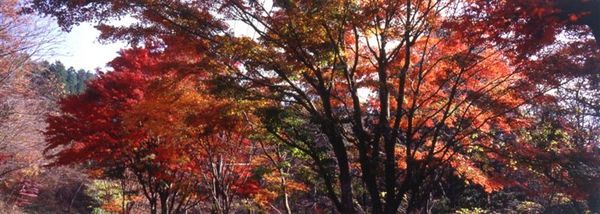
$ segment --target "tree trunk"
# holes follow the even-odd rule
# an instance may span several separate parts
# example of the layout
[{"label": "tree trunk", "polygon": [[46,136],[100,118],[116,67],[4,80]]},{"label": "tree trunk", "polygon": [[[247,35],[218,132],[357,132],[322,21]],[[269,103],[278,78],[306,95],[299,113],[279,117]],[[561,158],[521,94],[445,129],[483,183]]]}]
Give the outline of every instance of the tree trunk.
[{"label": "tree trunk", "polygon": [[341,198],[340,200],[341,208],[340,212],[346,214],[352,214],[356,213],[353,204],[352,181],[352,177],[350,171],[348,156],[343,138],[336,124],[330,101],[330,95],[323,82],[320,80],[318,90],[321,97],[326,114],[325,118],[322,119],[320,128],[327,137],[329,142],[333,149],[334,154],[336,158],[339,171],[339,175]]},{"label": "tree trunk", "polygon": [[165,193],[161,193],[160,196],[161,214],[168,214],[169,212],[168,197],[169,195]]},{"label": "tree trunk", "polygon": [[156,202],[157,204],[156,200],[151,200],[149,201],[150,209],[150,214],[157,214],[157,206]]},{"label": "tree trunk", "polygon": [[[362,175],[362,179],[365,184],[368,193],[370,198],[371,203],[372,213],[381,213],[383,212],[380,195],[379,194],[379,189],[377,183],[377,176],[376,172],[377,168],[376,164],[376,157],[373,156],[369,157],[368,152],[368,148],[365,142],[360,143],[359,150],[359,156],[361,164]],[[378,151],[378,149],[376,148],[373,150]]]},{"label": "tree trunk", "polygon": [[284,178],[284,173],[283,169],[279,168],[279,172],[281,177],[281,182],[282,190],[284,197],[284,203],[286,214],[292,214],[292,212],[289,203],[289,195],[287,191],[287,186],[286,188],[287,182],[285,176]]},{"label": "tree trunk", "polygon": [[341,137],[335,130],[334,124],[330,124],[327,129],[328,136],[333,148],[334,153],[336,157],[340,173],[339,178],[340,184],[341,198],[342,210],[339,212],[346,214],[352,214],[356,213],[353,204],[352,179],[349,166],[349,162],[347,152],[343,141]]}]

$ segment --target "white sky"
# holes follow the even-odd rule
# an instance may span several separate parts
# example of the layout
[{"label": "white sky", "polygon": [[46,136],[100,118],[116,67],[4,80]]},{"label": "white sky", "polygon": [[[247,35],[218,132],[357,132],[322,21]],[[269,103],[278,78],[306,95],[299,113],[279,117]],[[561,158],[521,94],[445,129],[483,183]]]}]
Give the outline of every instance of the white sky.
[{"label": "white sky", "polygon": [[[60,32],[61,35],[58,44],[54,45],[55,48],[50,52],[54,53],[48,57],[44,57],[47,61],[52,62],[58,60],[62,62],[67,68],[72,66],[76,69],[84,69],[90,71],[95,71],[98,67],[102,70],[107,67],[105,65],[117,56],[120,49],[127,48],[127,44],[123,42],[114,42],[101,44],[97,39],[101,32],[94,28],[95,23],[81,23],[80,25],[74,26],[70,32]],[[254,37],[255,35],[250,27],[243,23],[235,21],[231,21],[227,23],[233,28],[236,35],[240,35]],[[136,21],[132,18],[126,17],[119,20],[110,21],[111,24],[119,26],[128,25]],[[59,29],[55,22],[51,22],[57,29]]]},{"label": "white sky", "polygon": [[55,60],[59,60],[67,67],[73,66],[76,69],[83,69],[91,71],[95,71],[96,68],[105,68],[106,64],[116,57],[119,50],[126,47],[126,44],[121,42],[117,43],[101,44],[98,41],[99,31],[93,27],[93,24],[87,23],[83,23],[72,28],[71,32],[63,32],[59,43],[53,51],[53,55],[46,59],[50,62],[54,62]]}]

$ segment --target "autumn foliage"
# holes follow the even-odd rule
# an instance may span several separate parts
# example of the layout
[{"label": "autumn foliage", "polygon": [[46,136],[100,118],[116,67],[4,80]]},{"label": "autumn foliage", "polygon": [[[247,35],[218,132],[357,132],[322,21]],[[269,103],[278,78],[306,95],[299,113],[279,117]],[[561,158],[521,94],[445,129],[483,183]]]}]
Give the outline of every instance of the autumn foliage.
[{"label": "autumn foliage", "polygon": [[[575,203],[586,199],[588,208],[593,209],[594,191],[600,187],[592,183],[598,173],[598,104],[593,95],[597,92],[597,45],[587,37],[596,33],[595,10],[587,10],[598,1],[473,1],[469,0],[297,1],[276,0],[271,3],[251,0],[199,1],[76,1],[34,0],[31,10],[55,16],[65,30],[82,21],[100,21],[101,38],[108,40],[126,40],[133,46],[109,64],[113,69],[90,83],[84,94],[64,98],[60,103],[62,113],[48,117],[47,152],[54,165],[80,165],[98,177],[136,181],[136,188],[147,199],[151,213],[177,213],[186,210],[225,213],[254,209],[291,212],[309,206],[314,213],[330,208],[340,213],[425,213],[444,205],[447,212],[462,208],[451,194],[473,192],[490,197],[518,193],[540,203],[552,204],[556,194]],[[131,13],[139,22],[122,28],[101,21]],[[234,28],[237,24],[245,26],[250,33]],[[572,37],[563,41],[561,35]]]},{"label": "autumn foliage", "polygon": [[[192,200],[206,200],[212,197],[229,197],[252,194],[257,185],[250,177],[249,167],[251,143],[242,124],[244,120],[240,112],[233,112],[235,104],[230,101],[201,94],[205,88],[191,77],[178,78],[176,74],[157,70],[165,62],[145,49],[134,49],[125,52],[111,63],[114,71],[101,75],[90,83],[84,94],[67,97],[61,101],[62,114],[49,117],[48,140],[47,154],[56,158],[52,165],[80,164],[90,170],[91,175],[113,178],[122,178],[129,173],[138,181],[144,196],[148,199],[151,206],[151,212],[156,212],[158,200],[163,213],[180,212]],[[220,185],[217,190],[213,189],[215,185]],[[229,208],[224,208],[227,213]]]}]

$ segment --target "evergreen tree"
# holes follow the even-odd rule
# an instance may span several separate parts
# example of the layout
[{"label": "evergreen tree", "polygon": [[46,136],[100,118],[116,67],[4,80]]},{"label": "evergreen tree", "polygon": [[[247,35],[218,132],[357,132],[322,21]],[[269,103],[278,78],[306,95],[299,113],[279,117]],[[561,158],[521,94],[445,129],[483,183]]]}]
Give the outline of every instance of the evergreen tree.
[{"label": "evergreen tree", "polygon": [[49,64],[48,69],[57,76],[58,80],[62,83],[65,83],[66,81],[67,72],[65,66],[60,61],[56,61],[55,63]]},{"label": "evergreen tree", "polygon": [[76,75],[75,70],[73,67],[69,67],[67,70],[67,76],[65,84],[67,93],[69,94],[73,94],[76,90],[75,87],[77,83],[77,79]]},{"label": "evergreen tree", "polygon": [[56,76],[58,81],[63,85],[64,92],[68,94],[79,94],[85,91],[86,85],[87,80],[91,79],[96,75],[92,73],[83,69],[76,70],[75,68],[71,67],[67,68],[63,63],[59,61],[55,61],[55,62],[51,64],[47,62],[44,63],[47,64],[47,69]]}]

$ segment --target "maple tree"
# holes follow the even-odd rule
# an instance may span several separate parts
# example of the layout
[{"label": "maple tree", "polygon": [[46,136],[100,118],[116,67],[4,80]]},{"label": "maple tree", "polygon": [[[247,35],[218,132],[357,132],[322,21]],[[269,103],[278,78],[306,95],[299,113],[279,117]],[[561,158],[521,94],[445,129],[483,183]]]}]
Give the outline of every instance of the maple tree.
[{"label": "maple tree", "polygon": [[[28,146],[32,146],[30,142],[38,140],[36,135],[27,132],[35,132],[27,127],[39,127],[39,120],[45,110],[43,106],[48,99],[31,99],[41,88],[51,85],[52,80],[44,81],[43,77],[37,79],[36,75],[41,76],[42,74],[37,64],[30,61],[31,56],[49,41],[43,39],[43,35],[48,33],[47,29],[36,28],[36,22],[31,16],[20,14],[21,6],[18,1],[9,0],[4,2],[0,5],[0,121],[0,160],[3,166],[0,174],[1,178],[12,172],[28,167],[24,162],[15,161],[18,151]],[[28,105],[32,106],[29,113],[23,109]],[[39,81],[40,88],[33,87],[35,81]],[[21,140],[28,134],[31,140]],[[48,87],[48,94],[55,92]],[[18,140],[24,141],[19,145]]]},{"label": "maple tree", "polygon": [[[189,78],[179,79],[169,70],[161,70],[165,64],[159,63],[158,57],[143,49],[135,49],[125,52],[111,63],[114,71],[101,75],[89,83],[89,88],[84,94],[67,97],[60,101],[62,114],[49,117],[49,127],[46,132],[48,143],[46,151],[54,161],[51,165],[83,164],[93,175],[111,178],[121,178],[125,174],[131,173],[150,205],[150,212],[175,213],[188,209],[191,201],[200,199],[209,195],[208,191],[194,191],[206,182],[206,188],[222,184],[211,191],[235,191],[240,194],[248,194],[253,192],[248,188],[254,185],[249,177],[248,166],[230,166],[243,161],[245,152],[233,157],[231,151],[249,143],[236,123],[240,121],[230,110],[232,103],[211,98],[200,93],[198,86]],[[230,197],[235,193],[211,192],[215,198]],[[217,185],[213,182],[228,182]],[[223,151],[218,148],[230,148]],[[229,211],[224,207],[222,212]],[[226,172],[218,171],[226,168]]]},{"label": "maple tree", "polygon": [[6,0],[0,7],[0,83],[5,84],[4,82],[30,62],[33,57],[45,54],[56,41],[56,34],[43,20],[31,15],[21,13],[23,6],[18,0]]},{"label": "maple tree", "polygon": [[[55,102],[62,94],[60,84],[55,75],[47,69],[47,64],[36,61],[40,57],[45,55],[56,41],[56,33],[48,22],[33,15],[21,13],[24,2],[20,1],[7,0],[0,3],[0,164],[0,178],[3,182],[0,196],[3,202],[0,206],[7,212],[17,212],[24,207],[42,204],[55,204],[58,200],[62,187],[69,185],[72,180],[77,180],[78,176],[69,176],[74,179],[52,180],[56,176],[69,170],[54,170],[49,172],[40,167],[46,162],[42,154],[44,138],[42,131],[47,125],[45,121],[46,114],[53,113],[56,108]],[[85,208],[78,203],[66,204],[74,209]],[[79,195],[74,191],[69,195]]]},{"label": "maple tree", "polygon": [[[259,34],[258,42],[241,38],[232,46],[239,45],[232,57],[241,61],[242,66],[232,68],[238,82],[249,81],[242,86],[255,93],[283,103],[277,108],[290,108],[324,138],[304,139],[284,130],[276,133],[281,139],[311,155],[316,169],[326,182],[329,197],[341,213],[354,213],[352,181],[354,173],[358,173],[370,197],[371,213],[395,213],[403,198],[409,196],[407,212],[422,206],[432,186],[445,167],[451,166],[463,177],[484,186],[487,191],[496,191],[508,183],[497,177],[507,168],[485,167],[479,161],[505,161],[493,156],[505,149],[498,141],[511,142],[512,128],[527,125],[526,117],[521,117],[516,109],[525,102],[526,96],[520,92],[523,75],[509,66],[509,62],[492,43],[465,43],[453,29],[442,25],[445,19],[453,19],[442,15],[458,8],[460,2],[410,1],[357,2],[331,1],[326,3],[306,2],[282,3],[271,9],[266,9],[264,4],[253,2],[230,1],[230,16],[251,26]],[[489,148],[482,160],[477,158],[472,148]],[[303,127],[289,125],[292,130]],[[319,140],[327,142],[324,146]]]},{"label": "maple tree", "polygon": [[50,28],[41,25],[42,21],[31,15],[20,13],[23,5],[17,0],[7,0],[0,3],[0,179],[4,181],[11,180],[19,180],[20,184],[16,182],[8,182],[6,186],[19,185],[29,191],[38,185],[31,183],[33,179],[31,175],[39,172],[38,168],[42,161],[40,142],[44,140],[39,130],[45,128],[44,118],[45,114],[52,111],[54,100],[60,93],[56,86],[56,81],[50,73],[45,71],[44,65],[31,60],[43,52],[54,42],[55,36]]},{"label": "maple tree", "polygon": [[277,203],[277,199],[281,198],[281,205],[287,214],[294,213],[292,202],[298,202],[302,201],[296,197],[300,193],[304,193],[309,191],[309,183],[302,180],[300,175],[309,171],[307,167],[302,165],[305,159],[301,153],[292,149],[287,145],[280,143],[275,136],[269,135],[269,130],[262,130],[258,133],[265,133],[258,141],[258,149],[261,155],[256,157],[252,163],[257,166],[256,174],[264,184],[254,197],[258,204],[263,209],[273,209],[277,212],[281,212],[272,204]]},{"label": "maple tree", "polygon": [[544,105],[534,106],[530,109],[531,114],[534,114],[537,122],[527,136],[527,142],[533,145],[537,150],[528,154],[533,163],[531,167],[541,174],[548,175],[539,181],[553,183],[553,186],[545,186],[549,189],[541,191],[551,195],[555,192],[566,192],[576,199],[587,199],[591,210],[598,210],[598,185],[590,181],[598,179],[600,155],[598,148],[598,112],[596,95],[598,91],[598,74],[597,70],[598,52],[592,40],[574,42],[560,47],[542,56],[532,64],[531,70],[550,72],[537,83],[546,87],[554,87],[554,98]]}]

